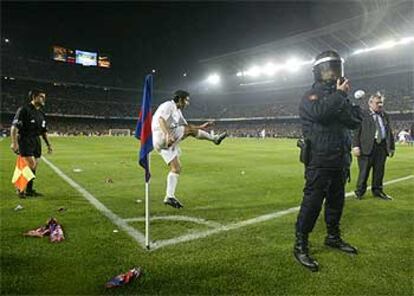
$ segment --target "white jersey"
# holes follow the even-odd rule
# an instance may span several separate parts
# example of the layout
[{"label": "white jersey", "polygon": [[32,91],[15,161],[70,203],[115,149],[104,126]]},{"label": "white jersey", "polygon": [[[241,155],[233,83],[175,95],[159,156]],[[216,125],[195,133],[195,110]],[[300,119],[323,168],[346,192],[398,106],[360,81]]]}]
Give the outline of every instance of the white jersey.
[{"label": "white jersey", "polygon": [[[153,144],[156,151],[160,153],[165,162],[168,164],[176,157],[180,157],[181,151],[179,145],[184,136],[185,130],[185,125],[188,125],[187,121],[184,118],[180,109],[178,109],[174,101],[170,99],[170,101],[165,102],[159,106],[153,116],[152,121],[152,132]],[[159,120],[161,117],[166,121],[169,132],[173,137],[175,141],[174,144],[168,147],[166,140],[166,136],[160,127]]]},{"label": "white jersey", "polygon": [[410,135],[407,131],[403,130],[398,134],[398,137],[400,142],[404,142],[408,140],[409,139],[409,135]]},{"label": "white jersey", "polygon": [[161,117],[166,121],[167,127],[171,130],[175,129],[180,126],[189,125],[183,116],[183,115],[180,109],[177,108],[176,103],[172,100],[163,103],[159,106],[153,116],[152,121],[152,132],[163,132],[160,126],[159,119]]}]

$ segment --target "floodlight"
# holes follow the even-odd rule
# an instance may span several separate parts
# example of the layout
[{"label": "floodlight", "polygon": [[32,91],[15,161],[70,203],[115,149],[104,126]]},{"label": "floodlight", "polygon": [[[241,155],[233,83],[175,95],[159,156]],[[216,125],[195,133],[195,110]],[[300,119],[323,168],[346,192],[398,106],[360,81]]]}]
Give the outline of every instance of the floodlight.
[{"label": "floodlight", "polygon": [[393,48],[397,43],[395,41],[391,40],[386,42],[385,42],[375,47],[374,49],[386,49]]},{"label": "floodlight", "polygon": [[297,58],[291,58],[285,63],[285,67],[288,71],[295,72],[298,70],[299,70],[301,64]]},{"label": "floodlight", "polygon": [[253,77],[256,77],[260,75],[261,74],[261,70],[260,67],[256,66],[251,67],[248,71],[247,69],[246,75]]},{"label": "floodlight", "polygon": [[397,43],[402,44],[408,44],[412,42],[414,42],[414,37],[406,37],[404,38],[403,38]]},{"label": "floodlight", "polygon": [[214,73],[214,74],[209,75],[207,79],[207,81],[209,84],[216,85],[220,82],[220,76],[218,74]]},{"label": "floodlight", "polygon": [[278,69],[278,67],[272,63],[270,62],[268,63],[263,67],[262,72],[267,75],[269,76],[273,76],[276,72]]}]

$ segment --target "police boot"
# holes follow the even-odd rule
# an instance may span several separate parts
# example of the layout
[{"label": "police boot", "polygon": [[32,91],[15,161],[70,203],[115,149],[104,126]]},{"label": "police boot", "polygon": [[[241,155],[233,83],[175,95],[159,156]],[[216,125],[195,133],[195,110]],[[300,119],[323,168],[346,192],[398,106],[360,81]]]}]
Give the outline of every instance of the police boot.
[{"label": "police boot", "polygon": [[335,248],[341,251],[352,254],[357,254],[357,248],[354,247],[343,240],[342,239],[340,235],[339,227],[335,226],[328,226],[328,233],[325,239],[325,245],[331,247],[331,248]]},{"label": "police boot", "polygon": [[313,259],[313,258],[309,256],[308,243],[308,235],[306,234],[300,233],[296,233],[296,241],[294,247],[294,255],[297,261],[305,267],[314,272],[318,271],[319,267],[318,262]]}]

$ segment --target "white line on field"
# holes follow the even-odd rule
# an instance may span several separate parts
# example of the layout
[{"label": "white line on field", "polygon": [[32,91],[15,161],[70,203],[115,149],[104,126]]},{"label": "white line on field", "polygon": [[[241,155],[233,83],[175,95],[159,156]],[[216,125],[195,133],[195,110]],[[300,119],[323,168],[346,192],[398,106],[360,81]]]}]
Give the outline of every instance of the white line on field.
[{"label": "white line on field", "polygon": [[[200,218],[185,216],[176,215],[172,215],[170,216],[156,216],[150,217],[150,221],[162,220],[181,221],[192,222],[198,224],[204,225],[215,228],[223,226],[222,224],[216,222],[210,221]],[[141,222],[145,221],[145,217],[137,217],[135,218],[130,218],[122,219],[126,222]]]},{"label": "white line on field", "polygon": [[[388,181],[382,184],[384,185],[384,186],[404,181],[409,179],[414,178],[414,175],[411,175],[404,177]],[[355,196],[355,194],[353,190],[352,192],[350,192],[346,193],[345,197],[350,197]],[[372,188],[371,187],[372,186],[367,187],[367,191],[368,191]]]},{"label": "white line on field", "polygon": [[[180,243],[198,239],[207,237],[213,234],[236,229],[246,226],[274,219],[288,214],[293,213],[298,211],[300,207],[293,207],[288,209],[260,216],[247,220],[239,222],[226,225],[213,229],[196,233],[181,236],[171,239],[165,240],[161,240],[151,246],[151,251],[170,245],[174,245]],[[383,184],[384,186],[392,184],[414,178],[414,175],[410,175],[408,176],[388,181]],[[355,195],[353,191],[346,193],[346,197],[350,197]],[[371,187],[368,187],[367,190],[371,190]]]},{"label": "white line on field", "polygon": [[151,245],[151,251],[167,246],[202,238],[221,232],[226,231],[237,229],[242,227],[258,223],[270,220],[279,217],[283,216],[287,214],[295,212],[299,210],[299,207],[294,207],[286,210],[280,211],[273,213],[260,216],[250,219],[239,222],[226,225],[213,229],[201,232],[185,235],[171,239],[165,240],[161,240],[156,242]]},{"label": "white line on field", "polygon": [[[151,251],[153,251],[166,246],[203,238],[218,233],[232,230],[270,220],[298,211],[300,207],[299,206],[263,215],[250,219],[226,225],[222,225],[218,223],[197,218],[182,216],[156,216],[151,219],[158,220],[165,220],[188,221],[207,225],[207,223],[216,228],[201,232],[188,234],[171,239],[161,240],[151,244]],[[44,157],[42,157],[46,164],[71,186],[75,189],[97,209],[116,225],[127,233],[145,249],[145,238],[143,234],[131,226],[126,222],[143,221],[144,218],[132,218],[122,219],[107,208],[98,200],[84,188],[77,183]],[[400,182],[414,178],[414,174],[408,176],[388,181],[383,184],[384,186]],[[349,192],[344,196],[350,197],[355,195],[354,192]],[[371,186],[366,189],[370,190]]]},{"label": "white line on field", "polygon": [[145,247],[145,239],[144,235],[131,226],[121,218],[115,214],[111,211],[103,204],[84,188],[69,177],[65,174],[57,167],[52,163],[44,157],[42,156],[43,161],[58,175],[74,188],[99,211],[109,219],[110,221],[128,234],[143,247]]}]

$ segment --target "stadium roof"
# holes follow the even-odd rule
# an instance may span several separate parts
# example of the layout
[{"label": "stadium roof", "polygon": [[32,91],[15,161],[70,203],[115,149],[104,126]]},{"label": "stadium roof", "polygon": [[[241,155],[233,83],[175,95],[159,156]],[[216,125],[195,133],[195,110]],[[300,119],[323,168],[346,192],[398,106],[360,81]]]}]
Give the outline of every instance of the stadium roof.
[{"label": "stadium roof", "polygon": [[297,34],[268,43],[262,44],[254,47],[236,51],[200,60],[200,62],[206,65],[221,65],[225,64],[227,69],[231,68],[235,72],[242,67],[254,60],[255,62],[273,57],[285,58],[293,53],[295,56],[299,56],[305,60],[314,58],[319,53],[324,50],[331,49],[337,50],[342,54],[349,54],[357,48],[362,48],[389,40],[403,38],[407,36],[414,36],[414,20],[413,16],[414,6],[414,2],[410,1],[391,1],[389,2],[383,2],[385,5],[356,16],[349,18],[312,30],[307,30]]}]

